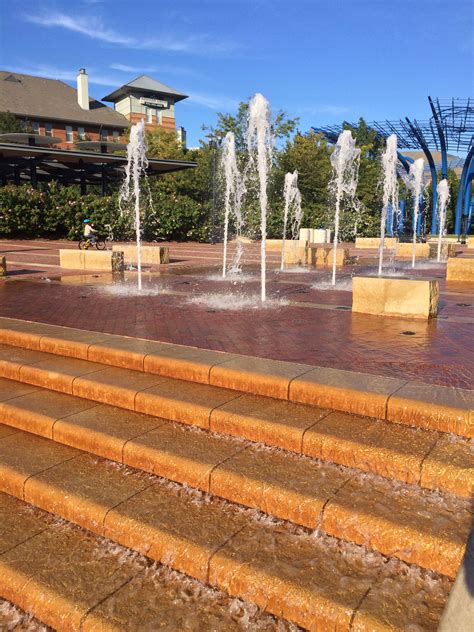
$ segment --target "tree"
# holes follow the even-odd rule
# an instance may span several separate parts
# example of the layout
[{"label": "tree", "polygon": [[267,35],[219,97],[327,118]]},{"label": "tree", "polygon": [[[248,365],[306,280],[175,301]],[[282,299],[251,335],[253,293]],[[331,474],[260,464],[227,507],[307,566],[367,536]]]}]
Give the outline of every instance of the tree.
[{"label": "tree", "polygon": [[11,112],[7,111],[8,112],[0,112],[0,133],[15,133],[22,132],[22,128],[20,122]]},{"label": "tree", "polygon": [[[248,102],[240,102],[237,111],[236,115],[217,112],[217,122],[215,127],[209,126],[203,126],[203,130],[209,131],[213,136],[223,136],[230,131],[235,134],[236,148],[237,152],[241,152],[245,150],[246,145],[245,134],[249,106]],[[280,110],[273,116],[272,129],[275,139],[278,140],[289,138],[296,128],[299,121],[298,118],[289,119],[284,111]]]}]

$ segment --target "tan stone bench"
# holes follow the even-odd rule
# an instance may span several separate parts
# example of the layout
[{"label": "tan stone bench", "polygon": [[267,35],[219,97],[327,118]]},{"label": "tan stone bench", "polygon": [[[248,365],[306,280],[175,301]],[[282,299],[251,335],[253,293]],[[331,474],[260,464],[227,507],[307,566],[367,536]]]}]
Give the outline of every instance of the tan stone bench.
[{"label": "tan stone bench", "polygon": [[96,270],[101,270],[111,272],[122,272],[124,269],[124,257],[123,252],[110,251],[60,249],[60,266],[63,268],[85,270],[83,269]]},{"label": "tan stone bench", "polygon": [[7,276],[7,267],[6,256],[1,256],[0,259],[0,277],[5,276]]},{"label": "tan stone bench", "polygon": [[352,294],[353,298],[352,311],[355,312],[376,315],[402,317],[409,317],[415,319],[428,319],[437,316],[439,293],[439,285],[436,279],[422,279],[387,277],[353,277],[352,284]]},{"label": "tan stone bench", "polygon": [[[325,246],[321,245],[309,245],[308,261],[309,265],[317,267],[329,267],[333,265],[333,246],[329,245]],[[336,253],[336,266],[341,266],[346,265],[349,261],[349,249],[340,247],[338,247]]]},{"label": "tan stone bench", "polygon": [[[400,257],[411,257],[413,252],[413,245],[410,241],[409,243],[397,243],[395,254]],[[428,258],[430,253],[430,245],[427,243],[417,243],[415,247],[416,247],[416,258]]]},{"label": "tan stone bench", "polygon": [[452,258],[448,259],[447,270],[447,281],[462,281],[474,284],[474,258],[459,257],[457,258]]},{"label": "tan stone bench", "polygon": [[[169,247],[161,246],[142,246],[141,251],[141,262],[144,264],[153,265],[168,264],[170,259],[169,254]],[[131,245],[113,245],[112,248],[113,252],[123,252],[125,264],[137,263],[137,252],[136,245],[129,244]]]},{"label": "tan stone bench", "polygon": [[[367,237],[356,237],[355,246],[357,248],[363,249],[366,248],[380,248],[380,237],[369,238]],[[384,249],[395,249],[398,243],[398,239],[394,237],[385,237],[384,242]]]}]

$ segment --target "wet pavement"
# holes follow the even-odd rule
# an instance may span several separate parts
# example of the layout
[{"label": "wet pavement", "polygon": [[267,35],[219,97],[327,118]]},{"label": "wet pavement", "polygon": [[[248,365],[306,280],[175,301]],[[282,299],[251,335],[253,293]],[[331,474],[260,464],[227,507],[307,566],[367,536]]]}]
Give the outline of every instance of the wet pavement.
[{"label": "wet pavement", "polygon": [[[222,245],[194,244],[170,244],[171,263],[157,271],[144,271],[144,293],[137,296],[135,273],[130,272],[118,283],[105,273],[81,275],[74,271],[60,272],[58,247],[77,248],[73,242],[29,241],[0,241],[0,253],[7,256],[9,276],[0,282],[0,316],[4,316],[264,357],[405,378],[412,378],[435,384],[473,388],[474,362],[474,285],[444,281],[446,265],[424,260],[413,276],[439,279],[441,293],[438,318],[429,322],[355,314],[351,312],[351,274],[376,273],[376,251],[350,249],[355,262],[339,274],[338,290],[328,289],[329,271],[319,270],[278,272],[278,253],[269,254],[268,294],[270,301],[264,310],[259,305],[258,244],[249,245],[244,260],[245,283],[219,279]],[[412,276],[408,261],[395,262],[395,270],[387,257],[387,270]]]}]

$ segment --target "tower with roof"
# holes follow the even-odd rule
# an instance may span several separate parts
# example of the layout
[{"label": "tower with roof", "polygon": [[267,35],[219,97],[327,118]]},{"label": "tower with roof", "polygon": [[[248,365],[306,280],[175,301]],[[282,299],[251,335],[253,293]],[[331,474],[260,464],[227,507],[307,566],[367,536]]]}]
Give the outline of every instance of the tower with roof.
[{"label": "tower with roof", "polygon": [[145,75],[142,75],[123,85],[105,97],[101,100],[114,103],[114,109],[125,117],[133,124],[144,118],[147,129],[153,129],[160,127],[172,131],[176,131],[175,112],[175,103],[187,98],[187,95],[163,83]]}]

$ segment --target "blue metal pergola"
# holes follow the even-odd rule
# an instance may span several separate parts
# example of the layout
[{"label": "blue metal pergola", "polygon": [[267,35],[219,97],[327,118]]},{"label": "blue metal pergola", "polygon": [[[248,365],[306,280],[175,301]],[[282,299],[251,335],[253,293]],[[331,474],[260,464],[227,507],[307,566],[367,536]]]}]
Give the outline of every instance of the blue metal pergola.
[{"label": "blue metal pergola", "polygon": [[[424,153],[430,169],[432,181],[432,206],[431,233],[437,233],[437,193],[438,175],[436,165],[431,150],[439,151],[441,155],[441,178],[448,178],[448,152],[466,154],[460,180],[460,186],[456,204],[455,232],[458,236],[463,232],[469,232],[474,201],[472,186],[474,178],[474,100],[470,98],[462,99],[455,98],[443,99],[428,97],[432,117],[425,121],[420,121],[406,117],[397,121],[374,121],[368,126],[384,138],[396,133],[400,149],[399,159],[404,169],[408,172],[410,157],[403,155],[403,150],[420,150]],[[316,132],[321,133],[331,142],[335,142],[343,129],[344,125],[333,125],[312,129]],[[349,124],[356,129],[358,124]]]}]

